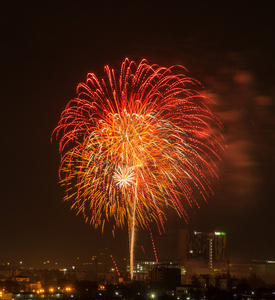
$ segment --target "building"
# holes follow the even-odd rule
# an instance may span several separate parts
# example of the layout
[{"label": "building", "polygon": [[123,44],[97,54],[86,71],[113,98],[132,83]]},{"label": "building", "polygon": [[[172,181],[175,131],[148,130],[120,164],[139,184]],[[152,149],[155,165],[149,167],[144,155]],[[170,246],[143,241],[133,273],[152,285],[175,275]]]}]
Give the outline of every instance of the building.
[{"label": "building", "polygon": [[[149,280],[159,282],[161,281],[161,277],[163,273],[159,270],[169,269],[168,271],[164,271],[168,274],[168,272],[173,272],[169,270],[172,269],[176,269],[180,271],[181,272],[182,271],[178,264],[179,263],[174,263],[170,261],[166,261],[158,262],[150,260],[142,260],[136,259],[133,266],[134,280],[139,280],[144,281]],[[130,271],[130,266],[128,262],[126,270],[128,274]]]},{"label": "building", "polygon": [[176,287],[181,285],[181,269],[169,264],[167,265],[162,265],[154,267],[149,273],[149,278],[151,282],[157,282],[162,284],[168,288],[169,289],[175,289]]},{"label": "building", "polygon": [[191,232],[186,229],[181,229],[179,232],[178,251],[179,249],[179,259],[180,265],[185,266],[191,265],[192,266],[200,269],[204,268],[207,274],[207,269],[213,270],[213,268],[216,268],[226,264],[226,232],[199,232],[197,231]]},{"label": "building", "polygon": [[[157,266],[157,262],[155,261],[147,260],[143,260],[135,259],[134,262],[133,268],[134,278],[136,280],[144,280],[148,279],[148,275],[150,271],[151,271],[153,267]],[[128,261],[126,269],[126,272],[130,273],[130,265],[129,261]]]}]

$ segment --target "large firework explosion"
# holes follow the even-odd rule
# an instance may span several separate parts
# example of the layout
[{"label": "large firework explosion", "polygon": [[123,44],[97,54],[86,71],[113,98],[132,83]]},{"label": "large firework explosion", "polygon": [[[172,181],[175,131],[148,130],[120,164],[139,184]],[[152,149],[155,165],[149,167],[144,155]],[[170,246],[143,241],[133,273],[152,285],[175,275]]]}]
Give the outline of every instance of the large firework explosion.
[{"label": "large firework explosion", "polygon": [[217,170],[215,162],[222,147],[220,141],[222,140],[219,123],[206,105],[206,98],[192,88],[199,83],[185,75],[186,71],[181,65],[168,68],[148,64],[147,60],[142,60],[138,65],[126,58],[118,75],[106,65],[105,70],[106,76],[100,80],[92,73],[88,73],[86,83],[80,83],[77,88],[77,98],[71,100],[62,113],[59,123],[54,132],[59,140],[59,150],[61,155],[60,174],[61,183],[67,187],[64,199],[72,201],[72,208],[83,213],[86,220],[96,227],[104,227],[105,221],[114,222],[115,226],[122,227],[126,224],[129,230],[130,244],[131,278],[133,274],[134,227],[148,228],[153,221],[161,230],[166,219],[165,209],[171,207],[187,220],[186,206],[199,206],[194,196],[194,189],[199,191],[205,200],[211,192],[208,176],[216,176]]}]

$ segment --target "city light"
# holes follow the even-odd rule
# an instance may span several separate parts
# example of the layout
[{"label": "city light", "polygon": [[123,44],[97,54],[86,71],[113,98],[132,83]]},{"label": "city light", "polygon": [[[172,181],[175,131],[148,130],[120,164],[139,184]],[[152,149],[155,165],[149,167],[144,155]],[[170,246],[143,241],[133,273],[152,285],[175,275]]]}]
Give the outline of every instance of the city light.
[{"label": "city light", "polygon": [[215,235],[220,235],[225,236],[227,234],[224,232],[215,232]]}]

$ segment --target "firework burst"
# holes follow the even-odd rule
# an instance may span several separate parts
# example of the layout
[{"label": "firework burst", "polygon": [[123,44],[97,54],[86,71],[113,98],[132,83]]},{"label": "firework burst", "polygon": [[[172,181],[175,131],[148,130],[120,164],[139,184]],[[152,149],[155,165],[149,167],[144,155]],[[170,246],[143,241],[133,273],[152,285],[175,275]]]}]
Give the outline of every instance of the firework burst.
[{"label": "firework burst", "polygon": [[[208,176],[217,176],[216,162],[222,141],[219,123],[206,105],[206,98],[192,88],[198,83],[185,75],[185,69],[180,66],[168,68],[148,64],[146,60],[142,60],[138,65],[126,59],[122,64],[120,74],[106,66],[105,70],[106,76],[100,80],[92,73],[88,73],[86,83],[79,83],[77,90],[78,97],[71,100],[63,112],[55,132],[59,141],[59,150],[61,154],[60,175],[61,182],[66,186],[66,195],[63,199],[72,201],[72,206],[78,213],[82,212],[87,220],[94,226],[104,226],[105,220],[115,222],[116,227],[123,227],[126,223],[132,235],[135,227],[147,228],[153,220],[161,229],[166,218],[165,209],[170,206],[177,211],[179,215],[187,219],[186,206],[200,206],[194,196],[194,186],[205,200],[211,192]],[[130,242],[132,248],[134,243],[134,235]]]}]

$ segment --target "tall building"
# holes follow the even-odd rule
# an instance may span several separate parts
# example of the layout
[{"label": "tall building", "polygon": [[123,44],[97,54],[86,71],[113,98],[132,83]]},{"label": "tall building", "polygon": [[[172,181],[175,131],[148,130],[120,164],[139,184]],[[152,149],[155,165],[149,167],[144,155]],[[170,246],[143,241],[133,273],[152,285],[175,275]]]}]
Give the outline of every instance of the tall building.
[{"label": "tall building", "polygon": [[174,289],[181,284],[181,269],[174,266],[166,265],[163,265],[159,266],[155,266],[149,273],[149,278],[151,282],[158,282],[162,284],[167,288],[171,288]]},{"label": "tall building", "polygon": [[189,262],[198,263],[206,265],[212,270],[213,266],[221,263],[225,263],[226,257],[226,232],[199,232],[197,231],[191,232],[186,229],[181,229],[179,232],[178,251],[179,249],[179,260],[181,265],[185,265]]}]

